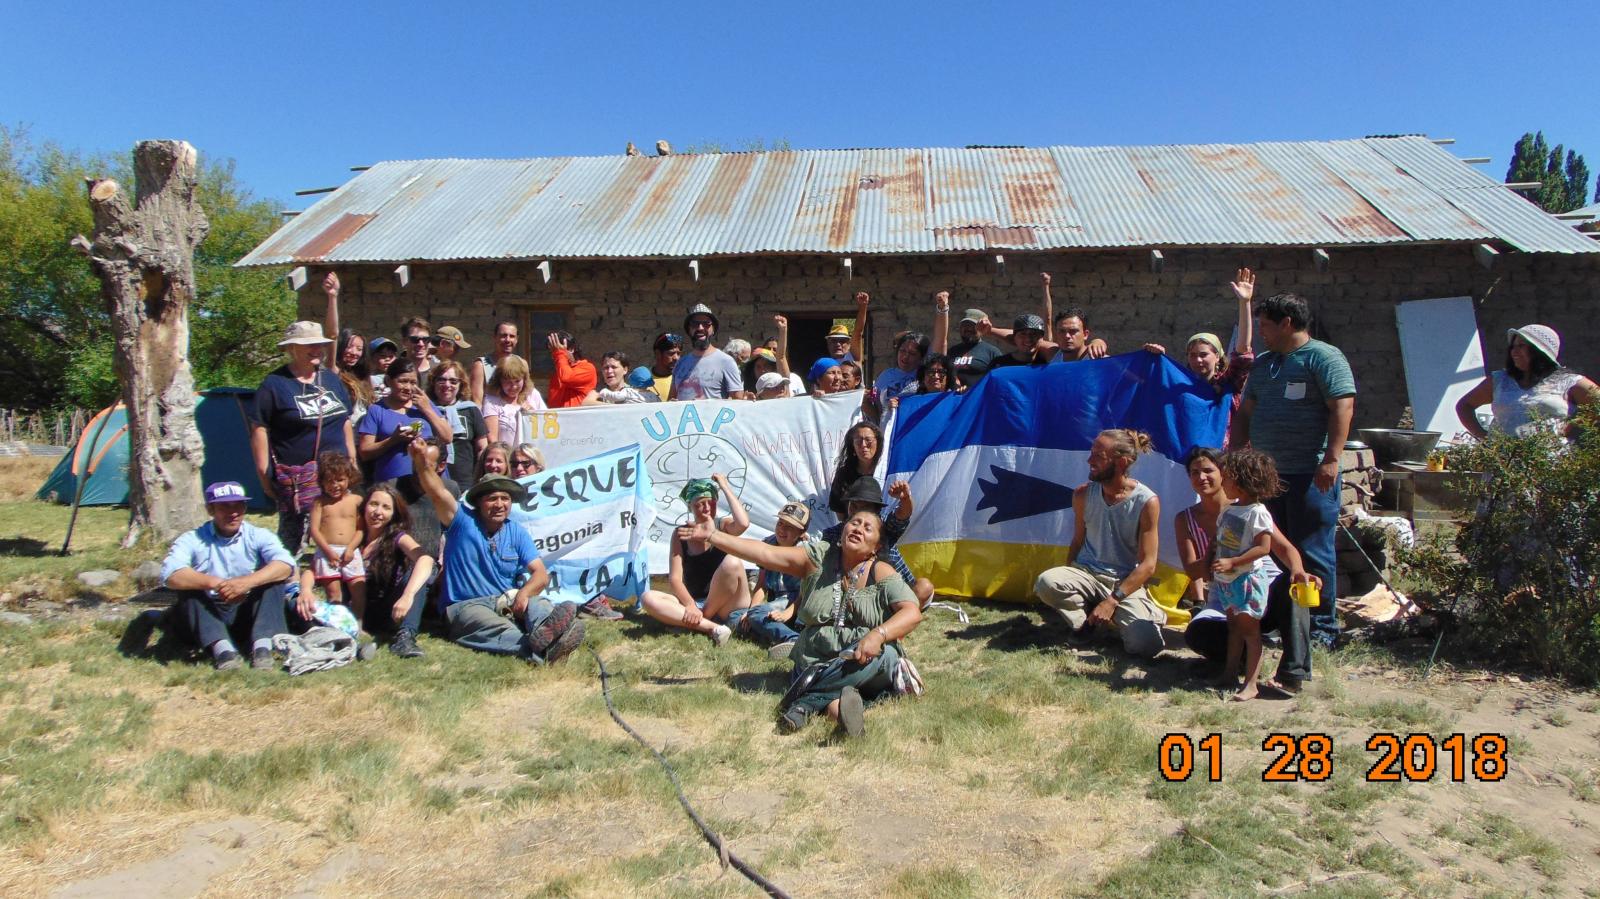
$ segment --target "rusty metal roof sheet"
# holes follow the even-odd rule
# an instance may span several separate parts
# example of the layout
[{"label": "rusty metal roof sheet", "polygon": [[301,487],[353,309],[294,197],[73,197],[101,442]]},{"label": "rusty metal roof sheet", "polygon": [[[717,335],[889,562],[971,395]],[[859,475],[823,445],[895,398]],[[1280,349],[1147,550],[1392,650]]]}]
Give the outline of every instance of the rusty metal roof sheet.
[{"label": "rusty metal roof sheet", "polygon": [[1526,252],[1600,252],[1600,245],[1420,136],[1339,141],[1177,146],[820,150],[670,156],[398,161],[375,164],[289,222],[237,264],[244,266],[296,263],[358,263],[565,258],[681,258],[778,253],[889,254],[1150,247],[1265,246],[1336,246],[1497,240]]}]

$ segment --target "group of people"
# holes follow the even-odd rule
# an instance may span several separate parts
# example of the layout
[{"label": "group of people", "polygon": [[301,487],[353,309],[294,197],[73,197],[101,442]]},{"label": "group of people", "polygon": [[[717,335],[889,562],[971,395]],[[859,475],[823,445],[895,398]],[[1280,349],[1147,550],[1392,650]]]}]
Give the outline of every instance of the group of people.
[{"label": "group of people", "polygon": [[[543,598],[548,579],[534,536],[509,516],[545,459],[528,439],[528,414],[549,408],[704,399],[762,399],[863,389],[862,339],[871,300],[858,293],[856,329],[836,326],[803,380],[789,365],[787,321],[774,315],[777,336],[758,348],[738,338],[717,346],[720,321],[705,304],[690,308],[681,335],[664,333],[652,343],[652,364],[633,367],[624,351],[605,352],[597,368],[567,331],[545,335],[553,371],[544,394],[535,387],[515,323],[497,325],[490,354],[469,359],[466,334],[413,317],[401,324],[401,344],[338,327],[338,279],[327,277],[329,339],[316,321],[294,322],[280,342],[288,361],[262,381],[252,413],[251,443],[261,487],[279,508],[276,534],[244,522],[245,490],[236,483],[212,484],[205,491],[210,521],[173,544],[162,575],[176,602],[163,622],[209,653],[218,668],[273,667],[272,636],[316,622],[330,606],[347,607],[368,633],[389,635],[394,654],[414,658],[430,597],[442,630],[461,646],[550,664],[582,644],[586,619],[622,617],[602,596],[580,606]],[[899,642],[918,625],[935,585],[912,572],[894,546],[915,512],[909,486],[874,478],[885,442],[877,421],[911,394],[968,391],[994,368],[1082,361],[1108,353],[1080,308],[1053,311],[1047,274],[1042,279],[1044,314],[1022,313],[1006,331],[979,309],[967,309],[949,345],[950,294],[935,294],[932,337],[912,331],[894,337],[894,363],[864,390],[861,414],[845,436],[827,501],[840,523],[815,535],[805,501],[766,511],[774,534],[761,542],[744,538],[751,516],[721,475],[685,486],[686,522],[673,536],[666,590],[646,590],[637,608],[658,623],[706,635],[717,646],[739,633],[795,664],[780,723],[792,730],[822,712],[859,734],[866,703],[896,692],[921,691],[921,679]],[[1291,293],[1255,301],[1255,274],[1241,268],[1230,285],[1239,312],[1232,342],[1204,331],[1184,343],[1185,367],[1229,402],[1231,423],[1225,447],[1193,449],[1185,461],[1198,502],[1177,516],[1173,536],[1200,610],[1184,634],[1189,647],[1217,663],[1242,700],[1265,690],[1292,694],[1311,673],[1311,645],[1335,643],[1334,535],[1339,509],[1339,459],[1350,429],[1357,387],[1342,352],[1310,335],[1309,304]],[[1149,657],[1166,647],[1164,610],[1145,592],[1159,551],[1159,497],[1127,474],[1150,441],[1137,431],[1111,430],[1098,436],[1089,455],[1089,481],[1073,492],[1074,535],[1063,564],[1038,575],[1034,591],[1077,640],[1112,632],[1130,654]],[[1476,404],[1491,404],[1504,428],[1596,401],[1595,384],[1558,366],[1559,336],[1533,324],[1511,333],[1506,368],[1462,401],[1463,424]],[[1279,632],[1284,652],[1274,676],[1257,684],[1262,632]],[[1310,609],[1288,599],[1295,583],[1315,592]],[[307,537],[314,548],[308,564],[296,565]]]}]

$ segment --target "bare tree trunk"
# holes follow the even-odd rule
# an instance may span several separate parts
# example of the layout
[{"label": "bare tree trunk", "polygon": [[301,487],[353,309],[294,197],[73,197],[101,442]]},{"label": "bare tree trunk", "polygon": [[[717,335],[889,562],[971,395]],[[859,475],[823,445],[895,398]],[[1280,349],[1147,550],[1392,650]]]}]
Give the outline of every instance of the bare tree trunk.
[{"label": "bare tree trunk", "polygon": [[124,546],[130,546],[145,527],[168,539],[193,526],[203,515],[201,474],[205,451],[194,417],[196,400],[189,358],[188,305],[195,295],[193,252],[209,231],[209,224],[195,197],[198,178],[197,151],[184,141],[142,141],[134,150],[136,197],[131,206],[121,186],[111,179],[88,179],[88,190],[94,217],[93,241],[77,236],[71,243],[88,257],[102,285],[102,296],[111,317],[115,341],[114,362],[126,406],[130,439],[129,492],[131,519]]}]

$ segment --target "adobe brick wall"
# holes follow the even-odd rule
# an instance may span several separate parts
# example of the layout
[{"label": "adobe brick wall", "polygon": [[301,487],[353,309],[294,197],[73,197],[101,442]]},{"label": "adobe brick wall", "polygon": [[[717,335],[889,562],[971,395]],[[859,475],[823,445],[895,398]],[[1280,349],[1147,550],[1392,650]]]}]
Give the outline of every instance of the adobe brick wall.
[{"label": "adobe brick wall", "polygon": [[[1327,271],[1318,272],[1307,249],[1167,250],[1163,273],[1152,274],[1145,251],[1007,254],[1005,273],[998,274],[992,256],[854,257],[854,278],[846,281],[834,257],[703,258],[697,283],[684,261],[552,261],[554,279],[546,285],[533,263],[413,264],[410,285],[399,288],[390,265],[342,268],[344,323],[367,333],[396,337],[399,322],[413,313],[462,328],[469,340],[486,345],[494,324],[524,306],[569,306],[591,357],[613,347],[648,362],[648,340],[660,331],[680,330],[686,308],[702,301],[716,309],[723,325],[719,338],[767,336],[772,312],[851,309],[856,289],[873,295],[873,357],[877,370],[890,363],[891,336],[904,328],[931,329],[933,293],[950,289],[955,320],[964,307],[982,307],[1002,326],[1021,311],[1040,311],[1039,271],[1051,271],[1056,309],[1078,304],[1088,310],[1093,330],[1120,353],[1154,340],[1179,353],[1182,338],[1201,329],[1228,335],[1235,309],[1225,284],[1241,264],[1259,272],[1258,296],[1290,289],[1309,298],[1329,339],[1349,355],[1361,393],[1355,414],[1359,426],[1394,426],[1407,403],[1394,308],[1406,300],[1469,295],[1479,302],[1479,323],[1491,369],[1503,360],[1505,328],[1534,321],[1550,324],[1563,335],[1565,362],[1593,376],[1600,373],[1600,254],[1576,256],[1503,253],[1492,272],[1478,266],[1468,245],[1333,250]],[[320,320],[325,310],[318,268],[301,294],[302,315]],[[821,348],[793,348],[790,357],[798,368],[812,360]]]}]

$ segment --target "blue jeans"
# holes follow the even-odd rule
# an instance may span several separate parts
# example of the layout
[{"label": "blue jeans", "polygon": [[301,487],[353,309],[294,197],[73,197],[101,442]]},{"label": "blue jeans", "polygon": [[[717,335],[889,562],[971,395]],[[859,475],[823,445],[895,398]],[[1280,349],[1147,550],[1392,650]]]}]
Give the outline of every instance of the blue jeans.
[{"label": "blue jeans", "polygon": [[529,602],[521,627],[511,618],[501,615],[497,610],[497,597],[481,597],[453,603],[445,608],[450,639],[458,644],[467,648],[490,653],[510,655],[543,664],[543,659],[532,651],[527,636],[551,613],[553,606],[550,600],[536,597]]},{"label": "blue jeans", "polygon": [[728,613],[727,626],[738,633],[772,646],[790,642],[798,639],[798,634],[784,622],[771,620],[771,615],[788,607],[787,601],[765,603],[744,609],[737,609]]},{"label": "blue jeans", "polygon": [[[1322,580],[1321,600],[1318,606],[1310,610],[1309,621],[1310,637],[1330,647],[1337,638],[1340,628],[1335,606],[1336,586],[1335,535],[1338,521],[1341,484],[1337,478],[1329,491],[1316,489],[1313,473],[1279,475],[1285,487],[1283,494],[1265,503],[1283,535],[1301,554],[1306,571]],[[1286,577],[1274,589],[1287,590]],[[1285,646],[1290,641],[1285,633]],[[1309,657],[1305,667],[1309,671]]]}]

